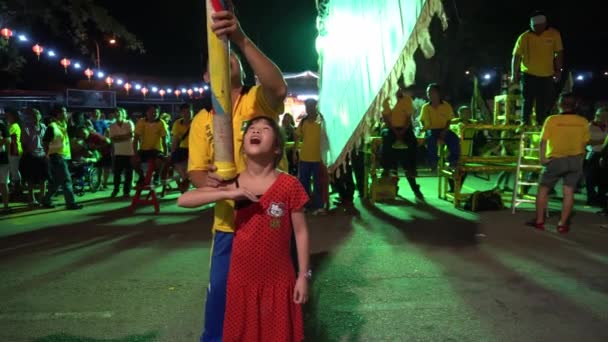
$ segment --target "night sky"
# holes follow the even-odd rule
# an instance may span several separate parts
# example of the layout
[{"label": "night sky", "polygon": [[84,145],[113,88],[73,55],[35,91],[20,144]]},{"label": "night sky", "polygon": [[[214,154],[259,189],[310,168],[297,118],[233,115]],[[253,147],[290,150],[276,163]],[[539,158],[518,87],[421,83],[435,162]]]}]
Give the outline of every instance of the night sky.
[{"label": "night sky", "polygon": [[[194,78],[201,74],[206,60],[206,30],[204,0],[183,0],[156,2],[113,0],[103,0],[103,4],[113,15],[142,40],[147,51],[145,55],[136,55],[129,53],[128,63],[133,65],[132,70],[148,74]],[[245,31],[268,56],[276,62],[284,72],[297,72],[311,69],[316,71],[317,57],[314,45],[316,34],[316,9],[314,0],[278,0],[246,1],[234,1],[238,16]],[[117,53],[113,52],[106,53],[111,62],[125,60],[124,52]]]},{"label": "night sky", "polygon": [[[566,61],[568,66],[580,69],[591,68],[603,69],[606,59],[605,48],[608,44],[608,32],[605,28],[602,17],[601,2],[588,0],[572,1],[532,1],[526,0],[492,1],[492,6],[486,6],[490,2],[483,0],[449,0],[444,2],[452,24],[462,21],[474,27],[478,35],[479,49],[487,48],[491,63],[508,64],[515,38],[527,28],[527,16],[533,9],[542,9],[547,12],[552,23],[561,30],[566,48]],[[126,57],[124,51],[108,51],[104,53],[107,60],[113,63],[129,64],[131,70],[161,76],[198,77],[204,64],[206,43],[204,1],[183,0],[156,2],[113,0],[104,0],[103,5],[143,41],[147,51],[146,55],[134,55],[130,53]],[[235,0],[235,5],[244,30],[286,73],[317,69],[317,56],[314,48],[316,8],[314,0],[265,0],[255,1]]]},{"label": "night sky", "polygon": [[[568,1],[559,0],[548,1],[515,0],[503,1],[473,0],[445,0],[444,5],[449,17],[450,27],[446,33],[434,35],[433,40],[437,47],[453,38],[461,27],[467,27],[472,38],[473,47],[462,47],[454,57],[464,58],[474,67],[508,69],[515,40],[527,27],[529,14],[535,9],[546,10],[551,24],[561,31],[565,47],[566,67],[577,71],[593,71],[599,73],[608,70],[608,31],[605,27],[603,2],[590,0]],[[101,52],[102,68],[115,73],[126,73],[192,82],[200,81],[206,59],[206,31],[204,0],[145,1],[115,0],[99,0],[109,13],[122,23],[142,41],[147,51],[143,56],[118,47],[102,46]],[[306,70],[318,71],[315,47],[316,27],[316,9],[314,0],[234,0],[238,16],[246,33],[285,72],[300,72]],[[45,88],[44,80],[39,80],[41,74],[47,74],[47,81],[66,82],[61,68],[48,69],[57,61],[35,61],[31,54],[27,54],[29,62],[23,74],[25,88],[35,89]],[[70,44],[64,37],[48,37],[61,48]],[[31,34],[42,36],[45,30],[39,29]],[[77,51],[74,47],[63,50]]]}]

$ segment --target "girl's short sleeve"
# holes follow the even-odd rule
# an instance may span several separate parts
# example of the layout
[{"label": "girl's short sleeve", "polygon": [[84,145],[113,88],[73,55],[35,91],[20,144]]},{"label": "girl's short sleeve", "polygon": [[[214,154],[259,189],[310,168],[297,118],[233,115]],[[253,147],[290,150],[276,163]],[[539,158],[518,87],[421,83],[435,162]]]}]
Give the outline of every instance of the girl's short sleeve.
[{"label": "girl's short sleeve", "polygon": [[300,182],[294,177],[290,177],[289,185],[287,190],[289,191],[289,207],[290,211],[296,211],[302,209],[306,203],[310,200],[306,192]]}]

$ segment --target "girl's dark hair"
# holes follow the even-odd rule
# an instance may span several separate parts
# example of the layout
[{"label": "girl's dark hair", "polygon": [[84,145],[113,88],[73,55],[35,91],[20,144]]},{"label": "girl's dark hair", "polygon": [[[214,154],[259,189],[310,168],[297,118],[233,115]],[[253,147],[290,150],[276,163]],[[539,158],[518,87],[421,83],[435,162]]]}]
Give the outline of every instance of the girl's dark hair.
[{"label": "girl's dark hair", "polygon": [[[243,135],[246,134],[250,127],[255,123],[259,121],[264,121],[272,128],[275,138],[274,145],[279,151],[275,157],[273,164],[275,168],[279,165],[283,157],[284,153],[285,139],[279,126],[277,122],[271,118],[263,116],[259,116],[247,122]],[[244,144],[241,148],[242,152]]]}]

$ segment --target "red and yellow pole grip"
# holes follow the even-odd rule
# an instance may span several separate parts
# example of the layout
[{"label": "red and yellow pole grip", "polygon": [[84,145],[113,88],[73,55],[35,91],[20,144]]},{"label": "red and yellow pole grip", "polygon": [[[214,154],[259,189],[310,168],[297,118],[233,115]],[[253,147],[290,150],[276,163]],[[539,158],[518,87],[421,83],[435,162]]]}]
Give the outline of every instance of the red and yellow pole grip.
[{"label": "red and yellow pole grip", "polygon": [[209,67],[210,84],[213,109],[213,139],[215,155],[214,159],[218,175],[226,180],[236,177],[236,165],[234,159],[234,148],[232,115],[230,57],[230,45],[228,37],[219,37],[211,30],[210,26],[212,22],[211,18],[212,14],[220,11],[231,10],[231,1],[227,0],[206,0]]}]

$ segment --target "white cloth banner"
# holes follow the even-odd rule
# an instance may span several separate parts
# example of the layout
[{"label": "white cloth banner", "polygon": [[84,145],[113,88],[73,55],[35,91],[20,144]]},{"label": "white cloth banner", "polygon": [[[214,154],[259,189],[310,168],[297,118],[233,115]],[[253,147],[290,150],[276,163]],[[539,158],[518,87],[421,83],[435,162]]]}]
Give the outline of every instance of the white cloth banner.
[{"label": "white cloth banner", "polygon": [[381,112],[381,105],[387,95],[394,92],[399,77],[404,76],[406,85],[413,84],[415,73],[414,52],[420,47],[427,58],[434,54],[428,31],[428,27],[434,15],[438,15],[445,29],[447,22],[440,0],[327,0],[319,7],[317,47],[321,74],[320,83],[319,110],[324,117],[329,141],[328,150],[324,158],[332,171],[344,162],[347,155],[360,141],[363,134],[368,130],[371,123]]}]

